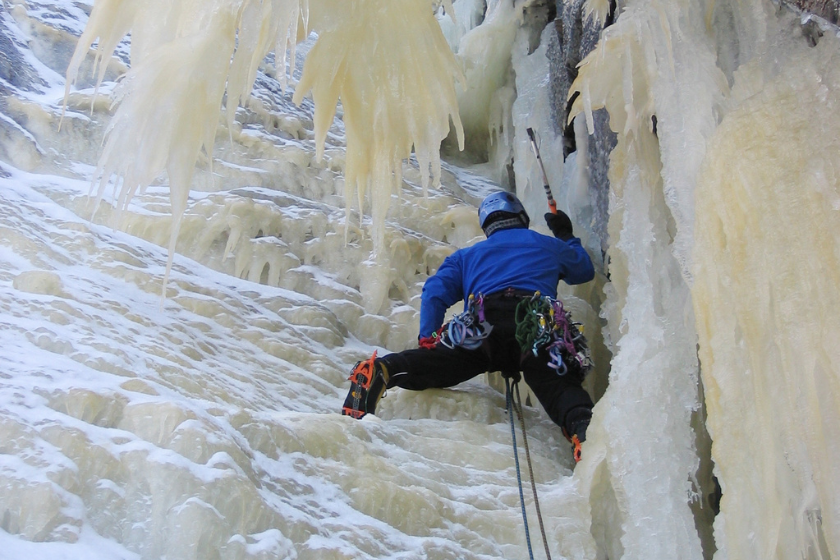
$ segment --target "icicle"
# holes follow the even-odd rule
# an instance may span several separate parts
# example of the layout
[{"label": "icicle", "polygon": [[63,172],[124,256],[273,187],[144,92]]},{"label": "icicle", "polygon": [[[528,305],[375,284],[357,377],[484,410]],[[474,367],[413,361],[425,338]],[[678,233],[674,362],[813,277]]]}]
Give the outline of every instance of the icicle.
[{"label": "icicle", "polygon": [[439,143],[448,135],[450,117],[455,124],[459,145],[463,148],[463,133],[458,112],[453,78],[461,74],[427,1],[421,0],[362,0],[355,2],[332,0],[318,3],[318,11],[313,10],[311,25],[320,35],[309,54],[294,99],[297,104],[310,90],[316,106],[315,124],[316,158],[322,158],[327,131],[332,123],[338,101],[342,103],[347,140],[346,182],[349,187],[354,184],[361,209],[370,183],[377,247],[382,248],[383,222],[390,202],[393,180],[402,159],[410,157],[412,146],[435,166],[439,166]]}]

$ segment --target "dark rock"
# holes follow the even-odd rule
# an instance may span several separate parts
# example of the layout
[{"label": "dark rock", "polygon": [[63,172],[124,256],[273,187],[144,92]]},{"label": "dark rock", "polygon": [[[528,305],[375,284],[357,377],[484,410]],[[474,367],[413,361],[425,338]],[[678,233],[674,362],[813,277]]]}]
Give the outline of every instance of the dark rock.
[{"label": "dark rock", "polygon": [[840,24],[840,0],[785,0],[785,3],[793,6],[802,11],[816,15],[830,23],[836,25]]},{"label": "dark rock", "polygon": [[14,88],[25,91],[33,91],[38,87],[46,84],[39,78],[37,72],[31,65],[27,63],[21,51],[22,47],[12,39],[6,27],[3,24],[0,28],[0,78]]},{"label": "dark rock", "polygon": [[[602,26],[592,21],[587,21],[584,12],[584,0],[573,0],[569,2],[557,0],[557,16],[553,24],[557,32],[552,38],[548,46],[547,56],[549,60],[549,96],[555,133],[564,137],[564,158],[577,149],[573,124],[567,121],[574,97],[569,99],[570,88],[577,76],[579,62],[594,49],[600,37]],[[602,250],[606,250],[608,243],[607,225],[609,217],[608,208],[609,183],[607,177],[610,153],[616,144],[617,136],[610,130],[608,115],[604,109],[593,112],[595,129],[588,141],[590,186],[589,190],[593,208],[592,223],[593,229],[599,239]],[[611,3],[612,9],[606,20],[607,26],[614,20],[615,4]]]}]

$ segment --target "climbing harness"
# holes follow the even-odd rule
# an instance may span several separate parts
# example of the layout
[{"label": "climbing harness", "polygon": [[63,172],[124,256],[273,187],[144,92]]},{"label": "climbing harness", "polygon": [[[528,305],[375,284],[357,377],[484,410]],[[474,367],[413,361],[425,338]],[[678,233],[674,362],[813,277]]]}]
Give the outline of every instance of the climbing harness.
[{"label": "climbing harness", "polygon": [[[546,554],[547,559],[551,560],[547,539],[540,508],[527,439],[521,400],[518,387],[518,377],[511,383],[510,375],[504,375],[506,387],[506,400],[507,410],[510,422],[517,478],[527,546],[530,560],[534,560],[526,511],[516,439],[515,428],[513,417],[514,410],[520,419],[523,441],[525,449],[535,506]],[[516,403],[514,403],[513,394],[514,389],[516,396]]]},{"label": "climbing harness", "polygon": [[484,340],[488,337],[493,328],[486,320],[484,312],[483,295],[479,294],[477,298],[470,294],[466,310],[452,318],[443,329],[439,339],[439,343],[451,349],[458,347],[470,350],[479,348]]},{"label": "climbing harness", "polygon": [[581,331],[582,326],[572,320],[571,315],[564,307],[562,301],[541,295],[538,290],[531,298],[523,298],[515,309],[515,336],[523,354],[532,353],[535,357],[543,348],[549,356],[548,366],[556,370],[558,375],[565,375],[568,371],[568,364],[572,361],[577,362],[581,372],[586,373],[591,369],[592,363],[588,347]]}]

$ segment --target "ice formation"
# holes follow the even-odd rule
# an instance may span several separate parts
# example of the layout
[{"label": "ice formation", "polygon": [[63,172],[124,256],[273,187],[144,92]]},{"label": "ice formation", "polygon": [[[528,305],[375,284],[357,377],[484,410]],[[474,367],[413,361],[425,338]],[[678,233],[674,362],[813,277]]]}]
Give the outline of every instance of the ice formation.
[{"label": "ice formation", "polygon": [[[688,497],[701,491],[696,481],[699,464],[690,418],[699,406],[696,337],[686,261],[690,258],[691,227],[693,179],[703,155],[703,135],[714,129],[714,108],[725,82],[705,44],[703,22],[692,11],[702,7],[688,4],[682,9],[676,3],[641,2],[628,7],[614,25],[606,29],[596,50],[583,61],[575,87],[581,92],[572,111],[572,117],[583,110],[591,130],[591,110],[605,106],[609,112],[611,128],[618,133],[618,144],[611,157],[610,176],[611,189],[609,270],[610,278],[602,314],[606,318],[614,353],[608,388],[595,416],[600,438],[597,454],[592,450],[581,478],[590,493],[605,493],[614,496],[619,518],[599,523],[622,527],[621,543],[608,552],[610,556],[703,558],[701,545]],[[593,506],[593,523],[600,517],[617,515],[600,504]],[[668,511],[668,516],[646,517],[645,511]],[[660,532],[670,537],[652,540],[648,535]],[[660,491],[647,491],[652,479]],[[669,152],[680,145],[679,155]],[[702,99],[699,109],[690,106]],[[678,33],[682,41],[671,40]]]},{"label": "ice formation", "polygon": [[[832,119],[800,114],[794,105],[820,106],[819,113],[832,113],[835,72],[830,62],[837,54],[837,37],[829,33],[817,48],[809,47],[794,18],[767,5],[717,6],[703,18],[702,5],[640,1],[628,6],[614,26],[605,30],[598,48],[581,64],[574,114],[585,113],[591,131],[591,110],[606,106],[620,143],[611,157],[610,280],[603,312],[615,345],[609,387],[596,413],[602,454],[581,477],[595,492],[606,480],[623,518],[620,554],[632,557],[701,557],[701,549],[687,505],[673,502],[673,496],[696,493],[700,476],[690,416],[698,406],[696,341],[702,369],[715,472],[724,494],[713,528],[718,558],[828,558],[837,553],[835,479],[820,467],[839,451],[829,435],[835,428],[838,401],[815,396],[836,394],[837,370],[818,348],[804,342],[793,316],[809,315],[805,300],[831,306],[834,298],[815,289],[832,269],[814,249],[821,243],[798,239],[817,220],[829,246],[836,247],[831,201],[838,195],[828,154],[836,143]],[[669,511],[647,530],[644,511]],[[671,494],[645,491],[652,477],[660,488],[673,484]],[[821,332],[834,332],[833,319],[813,321]],[[809,153],[798,160],[785,143]],[[668,539],[648,539],[655,530],[672,536]],[[710,37],[710,15],[720,35]],[[634,394],[658,395],[654,400],[630,397]],[[728,27],[740,30],[736,37],[725,34]],[[787,280],[773,289],[777,275]],[[803,417],[803,408],[819,410]]]},{"label": "ice formation", "polygon": [[299,103],[310,90],[316,107],[315,130],[316,149],[319,157],[339,99],[347,132],[347,148],[345,174],[346,199],[357,198],[359,212],[364,212],[366,191],[370,188],[374,235],[379,251],[384,250],[382,229],[393,191],[402,188],[402,161],[414,153],[418,161],[424,190],[440,181],[440,143],[449,133],[452,118],[459,145],[463,150],[463,132],[457,106],[454,81],[461,73],[427,1],[410,0],[346,2],[342,0],[311,2],[312,14],[310,25],[320,36],[309,55],[293,99]]},{"label": "ice formation", "polygon": [[[715,522],[716,533],[724,536],[730,558],[837,558],[840,539],[840,493],[837,463],[840,458],[840,380],[835,343],[840,323],[837,318],[838,244],[840,237],[840,195],[837,157],[840,122],[834,109],[840,101],[839,41],[830,35],[813,47],[776,29],[769,29],[768,49],[737,71],[727,112],[709,145],[709,157],[697,185],[694,297],[713,456],[723,488],[722,514]],[[801,107],[823,107],[818,118]],[[752,543],[737,535],[753,534]]]},{"label": "ice formation", "polygon": [[[175,221],[170,240],[170,252],[174,248],[199,153],[212,154],[222,97],[227,91],[227,123],[230,128],[238,104],[248,100],[260,62],[274,47],[277,72],[285,80],[285,46],[314,31],[319,37],[309,56],[294,98],[298,105],[311,90],[315,104],[315,138],[317,159],[322,157],[327,133],[340,100],[347,132],[345,179],[348,200],[358,199],[358,209],[363,212],[365,196],[370,186],[374,236],[380,254],[384,249],[383,224],[393,190],[401,185],[401,162],[414,152],[420,164],[424,189],[440,182],[439,142],[449,134],[451,117],[462,148],[463,140],[453,81],[461,73],[426,0],[375,1],[285,0],[232,0],[156,2],[145,5],[117,0],[99,0],[68,67],[65,101],[87,51],[98,37],[97,60],[110,56],[125,33],[132,32],[132,67],[120,89],[117,108],[99,164],[99,197],[114,174],[121,180],[119,207],[163,172],[167,172]],[[105,66],[101,65],[98,81],[103,79]],[[145,111],[151,106],[158,108],[152,114]]]},{"label": "ice formation", "polygon": [[[599,369],[587,382],[598,402],[582,462],[573,469],[567,443],[539,407],[526,407],[528,438],[552,556],[572,559],[766,558],[824,560],[840,556],[838,364],[832,344],[837,337],[838,141],[839,42],[834,28],[765,2],[633,0],[621,3],[617,18],[579,69],[572,115],[578,150],[562,161],[562,123],[552,123],[547,56],[555,30],[545,3],[468,0],[438,3],[404,0],[120,1],[30,3],[14,0],[0,15],[0,332],[0,556],[12,558],[183,558],[232,560],[280,558],[511,558],[527,556],[504,400],[493,375],[447,391],[389,391],[377,416],[358,422],[337,415],[355,360],[415,345],[420,288],[448,254],[481,238],[474,206],[500,182],[515,187],[538,229],[545,207],[542,180],[524,129],[536,130],[554,194],[602,272],[596,282],[561,293],[593,344]],[[586,147],[597,108],[605,107],[619,142],[611,155],[609,240],[595,226]],[[461,113],[472,162],[485,150],[486,162],[465,168],[439,162],[437,146]],[[101,202],[87,190],[92,180],[113,175],[122,182],[99,182]],[[532,498],[527,499],[535,552],[540,553]],[[605,18],[608,3],[591,1],[583,11]],[[172,269],[165,300],[159,292],[170,261]],[[123,99],[112,116],[110,95]]]},{"label": "ice formation", "polygon": [[498,96],[511,79],[511,53],[514,40],[522,19],[522,12],[530,2],[507,2],[500,0],[490,0],[483,24],[473,28],[460,39],[458,53],[465,67],[466,79],[465,86],[459,89],[460,113],[466,131],[473,144],[467,148],[480,153],[486,150],[490,136],[501,127],[490,122],[490,114],[509,108],[510,102],[505,108]]}]

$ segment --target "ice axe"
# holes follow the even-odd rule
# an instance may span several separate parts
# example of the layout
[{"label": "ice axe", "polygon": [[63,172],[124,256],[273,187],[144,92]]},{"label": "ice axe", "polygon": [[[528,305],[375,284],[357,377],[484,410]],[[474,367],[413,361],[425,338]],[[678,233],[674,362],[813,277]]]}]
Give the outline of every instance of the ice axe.
[{"label": "ice axe", "polygon": [[545,192],[547,197],[549,207],[552,214],[557,214],[557,206],[551,192],[547,176],[540,156],[533,129],[529,127],[526,129],[530,140],[531,146],[541,169],[543,179]]}]

